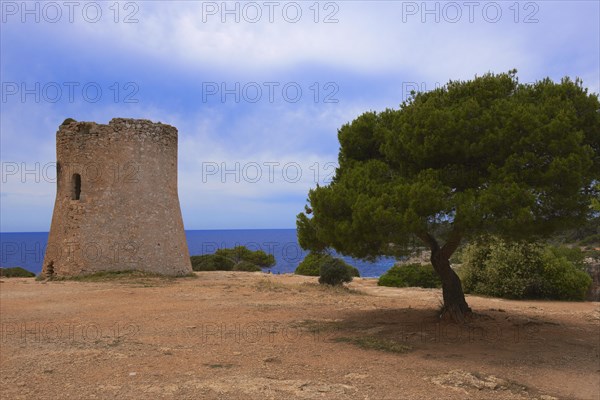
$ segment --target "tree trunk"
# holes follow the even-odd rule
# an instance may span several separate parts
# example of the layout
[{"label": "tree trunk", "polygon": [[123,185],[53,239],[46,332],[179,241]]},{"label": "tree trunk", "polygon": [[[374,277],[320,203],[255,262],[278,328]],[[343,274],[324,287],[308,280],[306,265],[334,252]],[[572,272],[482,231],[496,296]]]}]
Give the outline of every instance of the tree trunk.
[{"label": "tree trunk", "polygon": [[455,322],[460,323],[464,322],[466,317],[470,316],[472,312],[465,299],[461,282],[458,276],[451,268],[449,259],[459,246],[462,237],[460,229],[454,228],[442,248],[435,238],[430,234],[426,232],[420,232],[416,235],[431,249],[431,262],[435,271],[440,277],[442,282],[443,302],[444,302],[440,317],[449,319]]},{"label": "tree trunk", "polygon": [[433,267],[440,277],[442,282],[443,298],[444,302],[441,317],[450,319],[456,322],[464,322],[466,317],[471,316],[471,310],[465,299],[461,282],[458,276],[450,266],[449,257],[445,255],[445,251],[432,249],[431,260]]}]

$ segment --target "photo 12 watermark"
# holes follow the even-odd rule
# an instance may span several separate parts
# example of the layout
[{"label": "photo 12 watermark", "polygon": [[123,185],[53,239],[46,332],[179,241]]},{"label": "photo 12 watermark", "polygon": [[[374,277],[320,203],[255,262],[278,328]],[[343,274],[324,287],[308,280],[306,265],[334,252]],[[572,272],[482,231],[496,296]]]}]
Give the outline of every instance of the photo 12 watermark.
[{"label": "photo 12 watermark", "polygon": [[45,82],[3,81],[1,85],[1,99],[2,103],[18,102],[23,103],[73,103],[78,102],[93,103],[97,103],[103,100],[118,103],[139,103],[138,95],[140,88],[136,82],[113,82],[109,84],[102,84],[94,81],[82,82],[73,81],[65,82]]},{"label": "photo 12 watermark", "polygon": [[423,1],[421,2],[401,2],[401,19],[403,23],[413,22],[430,23],[459,23],[463,22],[472,23],[482,22],[495,24],[505,20],[509,20],[515,23],[534,24],[539,22],[538,16],[540,9],[539,2],[517,2],[471,1],[457,2],[451,1],[447,2],[443,1]]},{"label": "photo 12 watermark", "polygon": [[280,23],[295,24],[305,20],[313,23],[334,24],[339,23],[339,16],[340,6],[338,2],[327,1],[299,2],[290,2],[268,1],[261,2],[249,1],[222,1],[218,2],[204,1],[201,5],[201,17],[202,23],[218,22],[223,23],[245,23],[249,24],[266,23]]},{"label": "photo 12 watermark", "polygon": [[202,344],[206,346],[216,345],[228,343],[245,344],[269,343],[272,344],[278,342],[293,343],[311,341],[315,342],[326,341],[332,337],[332,332],[328,331],[308,330],[298,327],[275,322],[260,322],[241,323],[206,322],[195,325],[191,325],[195,328],[184,330],[184,336],[188,339],[199,339]]},{"label": "photo 12 watermark", "polygon": [[65,262],[79,264],[103,262],[114,265],[122,265],[124,269],[134,269],[138,264],[142,263],[144,255],[140,245],[135,240],[117,241],[113,240],[99,241],[88,241],[72,240],[59,243],[49,243],[37,241],[16,241],[1,241],[0,246],[0,261],[3,266],[16,265],[36,264],[40,265],[45,259],[51,260],[55,263]]},{"label": "photo 12 watermark", "polygon": [[95,24],[104,21],[115,23],[135,24],[139,22],[140,3],[129,1],[2,1],[0,4],[1,20],[3,24],[26,23],[44,23],[48,24],[67,23],[77,23],[81,22]]},{"label": "photo 12 watermark", "polygon": [[443,85],[439,82],[435,82],[434,84],[429,84],[426,82],[421,82],[407,81],[402,83],[401,95],[402,101],[406,101],[414,94],[420,92],[426,92],[432,90],[440,89]]},{"label": "photo 12 watermark", "polygon": [[536,326],[518,325],[505,326],[494,322],[484,323],[476,325],[465,325],[450,323],[433,322],[428,320],[424,320],[418,323],[406,323],[400,325],[399,336],[402,342],[429,343],[445,343],[466,344],[478,342],[491,343],[503,342],[508,343],[534,342],[539,340],[540,329]]},{"label": "photo 12 watermark", "polygon": [[306,256],[306,252],[302,249],[298,243],[294,241],[280,242],[282,241],[266,241],[258,242],[254,241],[236,242],[229,246],[226,242],[209,241],[203,241],[200,245],[199,254],[194,255],[204,255],[213,254],[221,249],[236,248],[242,246],[251,251],[262,251],[269,255],[273,255],[278,263],[282,261],[289,264],[294,264],[299,262]]},{"label": "photo 12 watermark", "polygon": [[[265,344],[282,343],[332,342],[353,341],[346,336],[350,334],[357,339],[361,338],[353,328],[349,330],[344,322],[339,322],[307,320],[290,323],[283,323],[271,321],[259,321],[243,323],[216,321],[195,323],[174,331],[173,335],[182,335],[187,339],[196,339],[206,346],[216,346],[229,343],[253,345],[259,343]],[[541,332],[539,327],[517,325],[509,327],[494,323],[482,324],[475,326],[469,326],[457,324],[450,324],[423,320],[413,322],[399,323],[393,340],[382,338],[399,344],[421,346],[441,343],[446,344],[467,345],[475,343],[485,343],[491,345],[495,343],[532,343],[539,342]]]},{"label": "photo 12 watermark", "polygon": [[224,184],[231,183],[245,183],[249,184],[264,183],[272,184],[278,182],[282,182],[293,184],[300,182],[303,178],[307,178],[316,184],[330,184],[336,172],[337,162],[314,162],[310,164],[301,163],[294,161],[266,161],[258,162],[254,161],[246,162],[228,162],[206,161],[201,163],[201,179],[202,183],[220,183]]},{"label": "photo 12 watermark", "polygon": [[4,161],[0,163],[0,180],[2,184],[13,183],[48,183],[57,184],[57,176],[64,176],[69,185],[76,174],[84,177],[86,183],[91,184],[98,182],[109,185],[115,185],[119,184],[128,185],[138,183],[140,180],[141,166],[135,162],[123,162],[125,163],[88,161],[84,162],[64,162],[60,163],[54,162],[26,162]]},{"label": "photo 12 watermark", "polygon": [[307,85],[292,81],[283,82],[273,81],[257,82],[253,81],[249,82],[202,82],[202,103],[212,102],[231,103],[277,103],[281,102],[290,103],[297,103],[304,99],[305,100],[316,103],[339,103],[338,95],[340,88],[336,82],[313,82]]},{"label": "photo 12 watermark", "polygon": [[140,330],[140,326],[134,323],[118,321],[111,324],[102,324],[94,322],[67,322],[63,323],[45,322],[12,322],[0,323],[0,342],[6,344],[15,342],[21,345],[29,343],[46,343],[51,342],[66,343],[89,343],[93,344],[129,340],[139,335]]}]

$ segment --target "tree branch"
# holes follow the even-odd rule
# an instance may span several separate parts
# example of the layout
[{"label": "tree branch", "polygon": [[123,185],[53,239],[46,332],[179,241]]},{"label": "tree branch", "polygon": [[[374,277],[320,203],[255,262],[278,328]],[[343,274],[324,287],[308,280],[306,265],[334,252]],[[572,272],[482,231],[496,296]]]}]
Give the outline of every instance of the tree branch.
[{"label": "tree branch", "polygon": [[433,236],[427,232],[423,231],[424,232],[420,232],[416,233],[416,236],[424,242],[430,249],[433,255],[434,252],[435,253],[440,250],[439,244]]}]

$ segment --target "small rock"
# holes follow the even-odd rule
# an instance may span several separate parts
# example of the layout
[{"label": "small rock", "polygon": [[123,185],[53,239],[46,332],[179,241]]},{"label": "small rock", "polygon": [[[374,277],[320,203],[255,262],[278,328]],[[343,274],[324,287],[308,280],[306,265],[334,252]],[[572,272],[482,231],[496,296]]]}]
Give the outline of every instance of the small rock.
[{"label": "small rock", "polygon": [[281,363],[281,361],[278,357],[272,356],[274,357],[268,357],[263,360],[264,362],[271,363]]},{"label": "small rock", "polygon": [[129,376],[135,376],[138,374],[135,372],[131,372],[130,371]]}]

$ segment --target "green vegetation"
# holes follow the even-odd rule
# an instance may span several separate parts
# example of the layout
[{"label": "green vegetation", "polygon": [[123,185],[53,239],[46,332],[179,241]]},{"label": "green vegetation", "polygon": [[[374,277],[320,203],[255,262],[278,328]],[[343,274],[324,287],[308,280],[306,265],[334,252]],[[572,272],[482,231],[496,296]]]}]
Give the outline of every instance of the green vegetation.
[{"label": "green vegetation", "polygon": [[213,254],[209,254],[205,255],[190,256],[193,271],[229,271],[233,270],[235,262],[221,255]]},{"label": "green vegetation", "polygon": [[352,266],[348,264],[346,264],[352,277],[360,277],[360,273],[358,269],[357,268]]},{"label": "green vegetation", "polygon": [[311,252],[303,259],[295,270],[294,274],[309,276],[319,276],[320,272],[320,263],[323,258],[328,255],[324,253]]},{"label": "green vegetation", "polygon": [[248,261],[243,260],[238,262],[234,265],[234,271],[257,272],[261,271],[261,269],[259,266]]},{"label": "green vegetation", "polygon": [[254,264],[261,268],[267,268],[275,265],[275,257],[271,254],[267,254],[261,250],[252,251],[244,246],[237,246],[231,249],[227,248],[219,249],[214,254],[223,256],[237,263],[244,261]]},{"label": "green vegetation", "polygon": [[338,258],[330,258],[332,259],[325,260],[320,263],[320,270],[319,283],[335,286],[340,285],[347,282],[351,282],[353,278],[353,275],[347,264],[342,260]]},{"label": "green vegetation", "polygon": [[378,286],[403,287],[412,287],[433,288],[437,288],[441,287],[441,281],[431,265],[425,265],[414,263],[415,264],[399,265],[394,266],[378,279]]},{"label": "green vegetation", "polygon": [[530,299],[534,298],[568,300],[584,300],[592,280],[582,269],[584,265],[581,250],[574,248],[558,247],[522,241],[517,242],[504,240],[493,236],[469,245],[465,248],[464,257],[464,262],[460,269],[460,273],[466,292],[515,299]]},{"label": "green vegetation", "polygon": [[574,265],[573,266],[580,270],[582,270],[586,267],[585,260],[586,255],[579,247],[575,247],[563,245],[546,245],[544,250],[549,253],[546,255],[550,258],[564,258]]},{"label": "green vegetation", "polygon": [[427,92],[415,93],[396,110],[388,109],[382,112],[366,112],[339,129],[339,166],[330,184],[310,190],[304,212],[297,215],[298,241],[304,249],[318,252],[331,247],[338,253],[364,259],[404,255],[419,245],[429,247],[433,267],[443,282],[443,312],[460,322],[472,311],[465,300],[461,280],[452,269],[449,260],[461,243],[486,234],[499,234],[515,240],[541,237],[565,229],[584,225],[598,214],[591,203],[600,196],[600,119],[598,94],[589,93],[580,80],[562,79],[558,84],[548,78],[532,83],[520,83],[514,70],[500,74],[488,73],[468,81],[451,81],[443,87]]},{"label": "green vegetation", "polygon": [[600,233],[596,234],[593,234],[586,237],[579,242],[579,245],[584,246],[591,246],[596,245],[594,246],[600,247]]},{"label": "green vegetation", "polygon": [[[592,203],[591,205],[592,209],[596,212],[600,212],[600,198],[597,197],[597,198],[592,199]],[[595,189],[598,192],[600,192],[600,182],[596,182]]]},{"label": "green vegetation", "polygon": [[61,126],[63,125],[67,125],[73,122],[78,122],[75,119],[71,118],[66,118],[61,125]]},{"label": "green vegetation", "polygon": [[[325,263],[330,263],[337,258],[335,258],[332,256],[326,253],[310,252],[297,267],[294,273],[299,275],[312,276],[319,276],[320,274],[321,266]],[[344,260],[338,259],[345,264],[345,266],[349,271],[352,277],[361,277],[358,269],[348,264]]]},{"label": "green vegetation", "polygon": [[4,278],[21,277],[35,277],[35,274],[21,267],[11,267],[7,268],[0,268],[0,277]]},{"label": "green vegetation", "polygon": [[151,287],[174,281],[175,279],[182,278],[196,278],[196,275],[192,274],[177,276],[177,277],[142,271],[134,270],[123,270],[119,271],[102,271],[90,274],[71,276],[59,276],[45,277],[41,275],[36,278],[36,280],[63,281],[94,282],[115,282],[127,284],[138,284],[147,287]]},{"label": "green vegetation", "polygon": [[592,216],[588,220],[573,228],[558,232],[550,237],[549,242],[553,244],[574,244],[578,243],[582,246],[600,247],[600,210],[595,210],[592,206]]},{"label": "green vegetation", "polygon": [[597,262],[600,262],[600,250],[586,250],[584,253],[585,257],[588,257]]},{"label": "green vegetation", "polygon": [[249,271],[247,272],[260,271],[264,268],[267,268],[275,265],[275,259],[273,255],[267,254],[261,250],[254,251],[250,250],[244,246],[237,246],[233,248],[226,248],[218,250],[213,254],[190,256],[193,271]]}]

